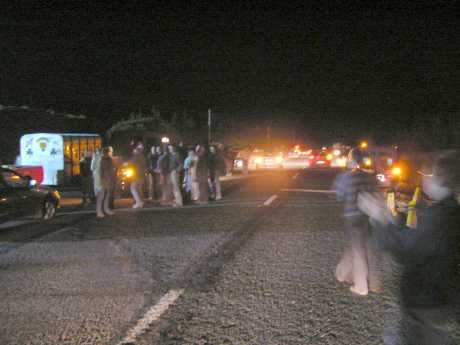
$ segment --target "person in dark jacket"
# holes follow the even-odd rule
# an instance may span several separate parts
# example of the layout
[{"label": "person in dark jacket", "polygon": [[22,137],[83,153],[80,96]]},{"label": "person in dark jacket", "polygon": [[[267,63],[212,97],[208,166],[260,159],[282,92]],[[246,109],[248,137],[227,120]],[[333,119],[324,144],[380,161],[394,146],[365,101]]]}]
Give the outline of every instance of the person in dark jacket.
[{"label": "person in dark jacket", "polygon": [[196,153],[197,157],[196,166],[196,173],[194,177],[197,186],[198,192],[196,203],[201,204],[207,204],[209,201],[209,186],[208,182],[209,176],[208,159],[207,155],[206,150],[203,146],[197,146]]},{"label": "person in dark jacket", "polygon": [[149,185],[149,199],[155,201],[160,197],[160,175],[158,169],[158,161],[162,153],[160,146],[152,146],[151,151],[148,157]]},{"label": "person in dark jacket", "polygon": [[91,166],[92,158],[91,152],[85,152],[84,156],[79,163],[80,169],[81,188],[82,192],[82,204],[90,203],[94,199],[93,182]]},{"label": "person in dark jacket", "polygon": [[221,176],[225,176],[226,172],[226,168],[224,159],[222,153],[214,146],[210,146],[210,151],[208,157],[208,164],[210,184],[211,195],[211,199],[218,200],[222,200],[221,184],[220,180]]},{"label": "person in dark jacket", "polygon": [[460,161],[458,152],[440,156],[434,163],[432,173],[423,175],[423,190],[428,199],[422,200],[416,208],[417,225],[415,229],[399,224],[387,209],[383,201],[374,195],[366,193],[360,194],[358,205],[361,210],[377,221],[375,233],[380,248],[391,253],[400,267],[399,278],[399,297],[401,320],[397,328],[386,326],[384,333],[384,344],[389,345],[399,344],[416,345],[451,345],[460,343],[459,336],[455,340],[451,328],[456,319],[458,329],[458,302],[455,297],[458,296],[459,280],[460,216],[460,208],[455,196],[460,180]]},{"label": "person in dark jacket", "polygon": [[98,192],[96,209],[98,218],[103,218],[107,215],[113,215],[114,213],[109,205],[115,182],[116,178],[116,172],[112,157],[113,155],[113,148],[109,146],[103,149],[103,153],[100,164],[100,175],[101,187]]},{"label": "person in dark jacket", "polygon": [[350,170],[340,175],[335,183],[338,200],[344,203],[345,233],[345,238],[347,243],[341,259],[336,268],[336,278],[341,282],[347,282],[352,284],[350,290],[354,293],[360,295],[367,295],[370,288],[374,292],[379,291],[379,280],[377,275],[375,249],[373,245],[369,224],[369,217],[358,209],[357,202],[358,193],[366,191],[372,192],[376,191],[376,181],[375,176],[361,169],[363,158],[361,151],[354,149],[350,151],[348,159],[348,166]]}]

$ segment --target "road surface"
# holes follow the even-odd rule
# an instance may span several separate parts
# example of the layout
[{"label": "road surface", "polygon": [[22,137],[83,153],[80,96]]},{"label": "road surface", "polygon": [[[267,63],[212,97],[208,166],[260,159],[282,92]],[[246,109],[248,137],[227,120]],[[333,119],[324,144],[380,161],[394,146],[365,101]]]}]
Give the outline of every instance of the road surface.
[{"label": "road surface", "polygon": [[136,210],[121,206],[113,217],[98,220],[92,210],[61,210],[61,216],[48,223],[29,223],[0,230],[0,344],[295,344],[382,344],[381,337],[386,312],[394,307],[394,298],[389,287],[381,294],[372,294],[365,298],[353,296],[346,286],[336,282],[333,274],[343,246],[341,208],[329,190],[337,171],[332,170],[304,171],[266,173],[256,178],[240,180],[225,189],[224,200],[204,205],[180,208],[154,207]]}]

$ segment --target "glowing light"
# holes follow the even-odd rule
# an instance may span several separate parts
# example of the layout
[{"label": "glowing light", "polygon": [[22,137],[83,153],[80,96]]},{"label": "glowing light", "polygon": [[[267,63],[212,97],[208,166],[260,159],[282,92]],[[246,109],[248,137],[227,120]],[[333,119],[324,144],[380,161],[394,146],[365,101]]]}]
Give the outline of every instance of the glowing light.
[{"label": "glowing light", "polygon": [[327,153],[326,159],[328,160],[332,160],[333,159],[333,155],[329,153],[328,155]]},{"label": "glowing light", "polygon": [[278,164],[283,162],[283,157],[279,156],[278,155],[275,159],[275,162],[278,163]]},{"label": "glowing light", "polygon": [[162,137],[161,140],[162,143],[166,144],[170,142],[170,139],[167,137]]},{"label": "glowing light", "polygon": [[132,168],[128,168],[124,170],[123,171],[123,175],[128,178],[132,177],[134,174],[134,170]]},{"label": "glowing light", "polygon": [[340,156],[341,155],[341,151],[339,149],[335,149],[333,152],[333,155],[336,156]]},{"label": "glowing light", "polygon": [[362,143],[361,141],[360,148],[364,149],[368,147],[368,143],[365,141],[363,141]]},{"label": "glowing light", "polygon": [[337,162],[338,166],[341,167],[346,167],[346,158],[339,158]]},{"label": "glowing light", "polygon": [[364,160],[364,164],[366,167],[370,167],[372,164],[372,160],[369,158],[365,158]]},{"label": "glowing light", "polygon": [[400,176],[402,172],[401,168],[399,167],[394,167],[391,172],[393,176]]},{"label": "glowing light", "polygon": [[262,157],[256,157],[255,159],[255,163],[258,164],[262,164],[263,160]]}]

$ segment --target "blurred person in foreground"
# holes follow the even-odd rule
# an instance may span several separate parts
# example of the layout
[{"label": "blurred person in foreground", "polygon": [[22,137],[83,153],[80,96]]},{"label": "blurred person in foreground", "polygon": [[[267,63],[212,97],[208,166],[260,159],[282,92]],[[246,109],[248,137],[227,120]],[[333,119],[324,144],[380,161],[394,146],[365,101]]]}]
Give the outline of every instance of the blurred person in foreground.
[{"label": "blurred person in foreground", "polygon": [[430,171],[419,172],[423,175],[423,191],[426,197],[419,202],[415,209],[417,221],[416,228],[410,228],[394,219],[382,199],[373,194],[363,193],[359,196],[358,204],[360,209],[376,221],[375,234],[380,248],[391,253],[399,267],[397,278],[399,279],[399,304],[401,320],[397,326],[386,325],[383,338],[386,345],[447,345],[460,344],[459,325],[458,291],[459,287],[460,211],[459,204],[455,197],[460,183],[460,156],[458,152],[448,152],[436,158]]},{"label": "blurred person in foreground", "polygon": [[115,167],[112,159],[113,153],[113,148],[109,146],[103,149],[102,157],[100,161],[100,168],[99,172],[100,176],[100,188],[97,194],[97,200],[96,209],[98,218],[103,218],[107,215],[112,215],[114,214],[113,210],[109,208],[110,199],[113,192],[113,187],[115,183],[116,177]]},{"label": "blurred person in foreground", "polygon": [[377,190],[375,176],[361,168],[364,158],[361,151],[357,149],[352,149],[349,154],[348,159],[348,171],[340,175],[335,182],[335,188],[338,200],[344,203],[345,237],[347,243],[341,259],[336,268],[336,277],[338,281],[352,284],[350,289],[353,293],[364,296],[368,294],[369,290],[379,293],[380,287],[376,266],[376,253],[371,234],[369,221],[369,217],[358,208],[357,203],[358,194],[365,191],[373,193]]}]

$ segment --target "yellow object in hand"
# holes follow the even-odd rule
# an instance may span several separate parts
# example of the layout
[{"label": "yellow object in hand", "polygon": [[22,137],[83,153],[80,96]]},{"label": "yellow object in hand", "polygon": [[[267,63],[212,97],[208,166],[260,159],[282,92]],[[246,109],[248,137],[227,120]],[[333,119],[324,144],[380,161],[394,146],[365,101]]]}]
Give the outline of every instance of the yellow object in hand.
[{"label": "yellow object in hand", "polygon": [[417,219],[416,210],[415,208],[421,194],[421,190],[420,187],[416,187],[412,200],[409,202],[408,207],[408,213],[406,222],[406,226],[410,228],[415,229],[417,226]]}]

